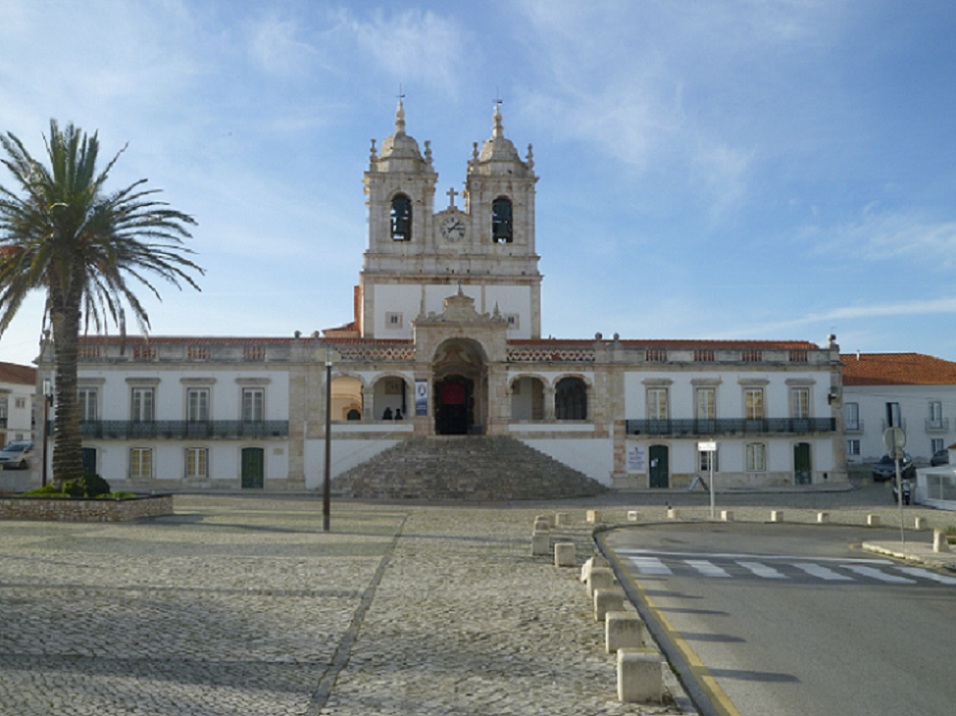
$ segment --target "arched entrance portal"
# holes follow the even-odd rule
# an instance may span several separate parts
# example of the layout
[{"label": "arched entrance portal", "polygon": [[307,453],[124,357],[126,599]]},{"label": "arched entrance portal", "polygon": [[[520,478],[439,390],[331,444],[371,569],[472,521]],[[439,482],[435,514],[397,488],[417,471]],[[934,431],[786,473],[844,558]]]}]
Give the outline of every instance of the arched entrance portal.
[{"label": "arched entrance portal", "polygon": [[483,432],[486,410],[487,382],[483,349],[477,342],[467,339],[452,339],[443,343],[436,352],[434,364],[434,401],[435,433],[441,435],[462,435]]}]

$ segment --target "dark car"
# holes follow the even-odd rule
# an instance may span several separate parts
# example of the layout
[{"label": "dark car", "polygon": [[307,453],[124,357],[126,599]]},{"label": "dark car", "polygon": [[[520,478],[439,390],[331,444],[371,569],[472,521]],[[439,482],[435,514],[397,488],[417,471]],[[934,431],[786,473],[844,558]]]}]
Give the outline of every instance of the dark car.
[{"label": "dark car", "polygon": [[945,448],[935,452],[932,457],[930,462],[932,466],[949,465],[949,448]]},{"label": "dark car", "polygon": [[14,441],[6,445],[0,452],[0,468],[5,469],[26,469],[29,465],[28,460],[32,455],[33,443],[29,441]]},{"label": "dark car", "polygon": [[[874,481],[884,481],[892,479],[895,480],[896,474],[895,460],[888,455],[885,455],[873,466],[872,475]],[[916,468],[909,453],[904,453],[904,457],[900,459],[900,472],[903,479],[913,479],[916,475]]]}]

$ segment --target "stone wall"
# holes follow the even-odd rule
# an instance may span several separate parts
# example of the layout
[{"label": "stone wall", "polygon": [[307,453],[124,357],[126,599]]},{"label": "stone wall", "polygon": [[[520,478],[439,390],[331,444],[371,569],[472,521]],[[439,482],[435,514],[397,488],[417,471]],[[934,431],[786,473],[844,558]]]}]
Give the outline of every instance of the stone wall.
[{"label": "stone wall", "polygon": [[120,522],[173,514],[173,495],[157,495],[116,500],[108,499],[59,499],[21,496],[13,497],[0,497],[0,519],[21,520],[64,521],[87,522]]}]

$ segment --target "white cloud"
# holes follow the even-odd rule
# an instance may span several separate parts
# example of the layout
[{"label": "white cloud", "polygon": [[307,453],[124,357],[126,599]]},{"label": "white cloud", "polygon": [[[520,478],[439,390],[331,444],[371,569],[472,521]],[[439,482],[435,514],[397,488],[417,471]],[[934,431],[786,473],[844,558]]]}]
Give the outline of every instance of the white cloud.
[{"label": "white cloud", "polygon": [[378,63],[380,69],[406,85],[415,82],[422,82],[434,90],[456,93],[462,68],[462,46],[469,33],[456,22],[427,10],[408,10],[400,13],[390,9],[376,11],[366,20],[353,16],[346,16],[358,43],[359,52],[365,53]]}]

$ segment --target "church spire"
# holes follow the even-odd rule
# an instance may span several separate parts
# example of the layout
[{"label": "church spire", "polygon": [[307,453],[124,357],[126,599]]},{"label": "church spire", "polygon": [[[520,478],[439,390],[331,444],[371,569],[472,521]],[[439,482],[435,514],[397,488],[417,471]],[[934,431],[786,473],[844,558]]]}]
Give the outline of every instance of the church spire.
[{"label": "church spire", "polygon": [[493,126],[492,137],[496,139],[504,137],[504,134],[502,116],[500,110],[500,102],[495,105],[493,117]]},{"label": "church spire", "polygon": [[405,112],[403,102],[400,96],[396,110],[395,129],[395,136],[405,136]]}]

